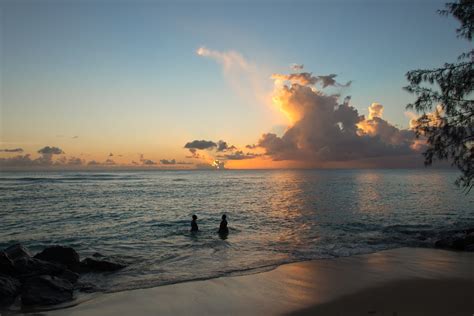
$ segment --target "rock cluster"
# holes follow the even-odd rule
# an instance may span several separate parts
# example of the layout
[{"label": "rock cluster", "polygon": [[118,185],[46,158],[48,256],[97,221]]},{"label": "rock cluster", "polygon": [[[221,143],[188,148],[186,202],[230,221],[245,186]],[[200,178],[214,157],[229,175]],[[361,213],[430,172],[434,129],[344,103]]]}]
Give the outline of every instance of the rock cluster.
[{"label": "rock cluster", "polygon": [[441,239],[435,242],[435,247],[438,248],[465,251],[474,251],[474,228],[473,228],[462,231],[453,232],[452,234]]},{"label": "rock cluster", "polygon": [[15,244],[0,252],[0,306],[9,306],[18,299],[22,306],[37,306],[54,305],[72,300],[74,296],[74,291],[92,292],[97,289],[92,285],[79,282],[80,274],[87,273],[116,271],[125,267],[123,264],[102,260],[86,258],[81,261],[78,253],[72,247],[52,246],[47,248],[33,257],[28,249],[20,244]]}]

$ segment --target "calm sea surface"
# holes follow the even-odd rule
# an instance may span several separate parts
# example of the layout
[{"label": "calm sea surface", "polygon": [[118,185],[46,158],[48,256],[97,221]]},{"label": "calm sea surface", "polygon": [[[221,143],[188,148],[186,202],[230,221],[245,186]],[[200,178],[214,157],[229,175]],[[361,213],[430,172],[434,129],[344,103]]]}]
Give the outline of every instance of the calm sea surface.
[{"label": "calm sea surface", "polygon": [[[474,226],[474,194],[466,195],[452,184],[458,175],[455,171],[422,170],[279,170],[275,171],[163,171],[133,172],[90,172],[0,173],[0,249],[18,241],[24,243],[34,252],[53,244],[69,245],[77,249],[82,257],[98,252],[105,255],[115,255],[130,264],[123,271],[110,275],[90,275],[85,277],[86,281],[93,281],[109,292],[226,275],[243,274],[271,268],[283,263],[312,259],[354,255],[403,246],[431,246],[439,232]],[[231,233],[225,241],[216,234],[222,213],[227,214]],[[191,214],[197,214],[201,232],[195,235],[189,233]]]}]

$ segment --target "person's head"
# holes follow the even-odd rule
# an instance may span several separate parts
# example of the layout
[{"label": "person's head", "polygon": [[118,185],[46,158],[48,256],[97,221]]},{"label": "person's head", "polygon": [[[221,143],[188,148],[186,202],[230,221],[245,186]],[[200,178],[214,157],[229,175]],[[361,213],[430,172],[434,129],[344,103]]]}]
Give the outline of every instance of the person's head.
[{"label": "person's head", "polygon": [[196,215],[192,215],[192,219],[195,220],[197,220],[197,216]]},{"label": "person's head", "polygon": [[222,220],[226,220],[226,215],[224,213],[222,216]]}]

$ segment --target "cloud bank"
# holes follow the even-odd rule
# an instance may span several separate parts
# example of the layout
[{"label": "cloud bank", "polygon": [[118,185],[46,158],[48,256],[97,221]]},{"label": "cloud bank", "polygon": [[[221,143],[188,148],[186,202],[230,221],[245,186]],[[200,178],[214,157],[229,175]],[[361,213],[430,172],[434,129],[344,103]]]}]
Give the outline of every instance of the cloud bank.
[{"label": "cloud bank", "polygon": [[[393,160],[392,157],[403,157],[404,161],[410,160],[418,164],[421,147],[412,129],[399,129],[383,118],[383,105],[379,103],[372,103],[368,109],[369,114],[366,118],[350,103],[351,99],[349,95],[340,102],[340,95],[343,90],[351,85],[351,81],[343,83],[337,82],[337,74],[321,75],[314,75],[310,72],[303,71],[303,65],[293,63],[291,67],[294,72],[287,74],[276,73],[271,76],[274,82],[273,103],[288,117],[290,124],[282,135],[271,133],[263,133],[255,144],[245,146],[246,149],[257,150],[258,153],[246,152],[234,146],[224,154],[218,152],[226,147],[212,141],[193,141],[186,144],[185,148],[189,149],[193,158],[210,160],[217,158],[221,161],[253,159],[257,157],[277,161],[291,161],[300,162],[305,166],[320,166],[330,162],[370,161],[372,165],[384,166],[384,161]],[[224,66],[224,70],[234,64],[247,65],[248,63],[237,54],[227,54],[202,48],[197,51],[199,55],[212,57]],[[326,94],[325,88],[337,89],[338,93]],[[201,155],[203,150],[209,155]]]},{"label": "cloud bank", "polygon": [[23,152],[23,149],[21,148],[15,148],[11,149],[0,149],[0,152],[11,153],[18,153]]},{"label": "cloud bank", "polygon": [[366,118],[358,113],[357,109],[350,104],[350,97],[346,97],[343,102],[339,104],[339,94],[327,95],[315,85],[319,84],[323,89],[328,86],[343,87],[350,86],[350,82],[343,84],[338,83],[334,74],[326,76],[314,76],[310,73],[303,72],[286,75],[282,74],[275,74],[271,77],[275,80],[274,102],[289,118],[292,123],[281,137],[273,133],[262,134],[256,146],[265,149],[265,154],[275,160],[288,160],[321,162],[334,161],[346,161],[377,157],[407,155],[415,153],[412,147],[415,141],[415,133],[410,130],[400,130],[382,118],[383,106],[378,103],[373,103],[369,108],[369,116]]}]

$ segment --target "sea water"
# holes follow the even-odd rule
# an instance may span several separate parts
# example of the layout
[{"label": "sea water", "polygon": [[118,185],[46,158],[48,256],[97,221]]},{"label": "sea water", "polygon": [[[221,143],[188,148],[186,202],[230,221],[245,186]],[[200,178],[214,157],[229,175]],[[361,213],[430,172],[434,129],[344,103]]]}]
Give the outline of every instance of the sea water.
[{"label": "sea water", "polygon": [[[58,244],[74,247],[83,258],[98,253],[124,261],[128,264],[126,268],[113,274],[92,274],[82,277],[106,291],[118,291],[228,275],[243,274],[270,269],[280,264],[312,259],[348,256],[404,246],[431,247],[441,232],[474,226],[474,194],[465,194],[453,184],[458,174],[455,170],[291,170],[157,171],[57,172],[0,172],[0,249],[17,242],[23,243],[34,253],[47,246]],[[221,239],[217,233],[221,216],[226,213],[230,231],[227,239]],[[198,216],[199,234],[189,233],[191,217],[194,213]]]}]

